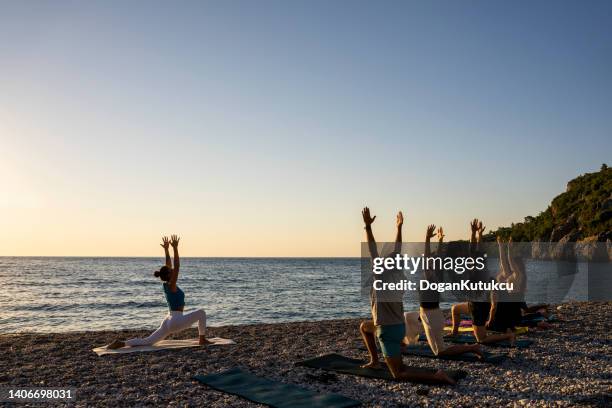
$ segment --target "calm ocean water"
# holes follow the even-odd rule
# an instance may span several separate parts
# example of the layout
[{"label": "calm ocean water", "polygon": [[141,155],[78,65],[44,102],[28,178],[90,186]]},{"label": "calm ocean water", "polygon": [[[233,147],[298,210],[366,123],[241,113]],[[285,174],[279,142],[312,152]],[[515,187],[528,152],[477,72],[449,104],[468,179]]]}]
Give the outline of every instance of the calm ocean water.
[{"label": "calm ocean water", "polygon": [[[134,328],[156,328],[167,311],[160,281],[151,275],[161,264],[161,258],[0,257],[0,333],[29,331],[48,332]],[[360,317],[369,315],[369,302],[360,293],[360,258],[183,258],[181,264],[180,286],[186,293],[186,311],[198,308],[205,308],[211,326],[268,322],[280,322]],[[547,276],[543,264],[530,267],[530,282]],[[551,300],[544,291],[535,301]],[[406,310],[416,309],[416,304],[406,303]],[[542,288],[551,288],[546,277]]]},{"label": "calm ocean water", "polygon": [[[25,331],[48,332],[134,328],[156,328],[167,311],[160,280],[151,274],[164,262],[159,258],[0,257],[0,333]],[[179,285],[186,293],[186,311],[196,308],[205,308],[211,326],[234,324],[328,319],[365,316],[369,311],[367,299],[361,298],[359,289],[360,271],[360,258],[334,259],[308,258],[304,259],[224,258],[182,258]]]}]

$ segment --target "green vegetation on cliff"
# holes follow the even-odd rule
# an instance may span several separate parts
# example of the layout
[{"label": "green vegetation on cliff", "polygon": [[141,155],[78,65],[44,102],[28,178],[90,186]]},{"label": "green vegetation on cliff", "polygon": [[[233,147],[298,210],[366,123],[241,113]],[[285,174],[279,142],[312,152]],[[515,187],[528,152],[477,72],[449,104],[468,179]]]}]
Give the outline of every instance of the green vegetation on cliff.
[{"label": "green vegetation on cliff", "polygon": [[612,169],[604,163],[599,172],[585,174],[570,181],[567,186],[567,191],[554,198],[548,208],[535,217],[529,216],[524,218],[524,222],[514,223],[509,227],[502,227],[495,231],[491,231],[484,239],[494,241],[497,234],[506,237],[511,236],[514,241],[550,241],[555,242],[561,240],[577,241],[586,239],[601,241],[612,238]]}]

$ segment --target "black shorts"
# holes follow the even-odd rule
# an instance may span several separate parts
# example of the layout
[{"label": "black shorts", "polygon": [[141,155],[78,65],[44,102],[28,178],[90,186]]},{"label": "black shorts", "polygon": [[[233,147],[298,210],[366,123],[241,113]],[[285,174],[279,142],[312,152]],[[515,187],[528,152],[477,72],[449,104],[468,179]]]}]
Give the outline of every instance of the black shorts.
[{"label": "black shorts", "polygon": [[472,316],[472,321],[474,326],[484,326],[488,320],[490,311],[490,302],[469,302],[469,309]]},{"label": "black shorts", "polygon": [[490,329],[495,331],[504,332],[508,329],[513,329],[520,324],[522,319],[521,310],[521,303],[513,302],[498,302],[495,314]]}]

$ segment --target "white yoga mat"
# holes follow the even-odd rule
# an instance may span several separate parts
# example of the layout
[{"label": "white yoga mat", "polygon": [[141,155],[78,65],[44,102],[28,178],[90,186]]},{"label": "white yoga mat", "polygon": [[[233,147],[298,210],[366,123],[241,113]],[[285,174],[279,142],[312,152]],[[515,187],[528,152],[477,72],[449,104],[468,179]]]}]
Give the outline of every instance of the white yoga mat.
[{"label": "white yoga mat", "polygon": [[[205,347],[199,345],[198,339],[189,339],[185,340],[163,340],[151,346],[145,346],[125,347],[118,349],[107,349],[106,346],[92,349],[99,356],[110,354],[122,354],[138,352],[145,352],[170,349],[175,349],[193,347]],[[215,346],[235,344],[234,340],[215,337],[207,339],[212,343],[206,346]]]}]

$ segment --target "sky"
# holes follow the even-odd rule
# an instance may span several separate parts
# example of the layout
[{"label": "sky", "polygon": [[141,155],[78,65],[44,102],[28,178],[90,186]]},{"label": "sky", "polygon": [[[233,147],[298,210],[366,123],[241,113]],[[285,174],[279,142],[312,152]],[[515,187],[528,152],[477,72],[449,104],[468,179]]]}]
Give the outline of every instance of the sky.
[{"label": "sky", "polygon": [[0,6],[0,162],[0,255],[161,256],[160,235],[181,234],[183,256],[358,256],[364,235],[360,211],[367,204],[377,217],[373,230],[378,241],[393,241],[395,212],[404,210],[404,240],[422,242],[427,224],[444,225],[448,239],[466,238],[470,218],[481,217],[488,229],[507,225],[544,210],[570,179],[612,161],[612,1],[541,1],[427,1],[262,1],[110,2],[3,2]]}]

